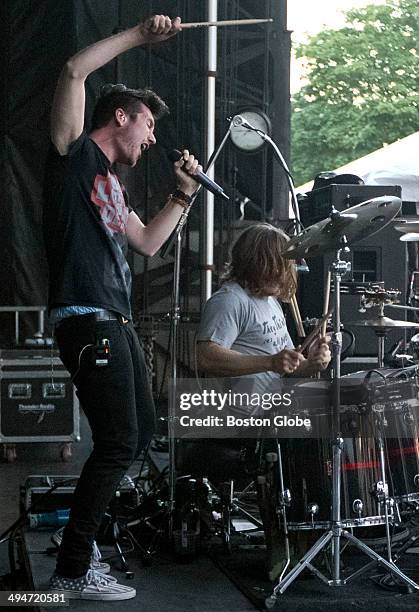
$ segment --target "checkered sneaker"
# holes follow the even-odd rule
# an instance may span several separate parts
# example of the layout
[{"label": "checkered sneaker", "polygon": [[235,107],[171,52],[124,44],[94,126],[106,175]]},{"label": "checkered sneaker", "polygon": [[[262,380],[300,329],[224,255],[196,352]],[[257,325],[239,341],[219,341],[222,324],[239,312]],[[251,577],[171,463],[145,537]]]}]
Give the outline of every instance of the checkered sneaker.
[{"label": "checkered sneaker", "polygon": [[[103,574],[108,574],[110,571],[110,565],[105,562],[101,562],[101,554],[96,542],[94,540],[93,545],[90,567],[93,570],[99,572]],[[64,527],[63,527],[58,530],[51,536],[51,540],[54,545],[59,548],[61,544]]]},{"label": "checkered sneaker", "polygon": [[107,576],[91,569],[85,575],[78,578],[66,578],[54,573],[50,580],[49,587],[51,591],[58,591],[63,592],[69,599],[80,599],[106,601],[116,601],[134,598],[137,592],[134,588],[120,584],[112,577]]}]

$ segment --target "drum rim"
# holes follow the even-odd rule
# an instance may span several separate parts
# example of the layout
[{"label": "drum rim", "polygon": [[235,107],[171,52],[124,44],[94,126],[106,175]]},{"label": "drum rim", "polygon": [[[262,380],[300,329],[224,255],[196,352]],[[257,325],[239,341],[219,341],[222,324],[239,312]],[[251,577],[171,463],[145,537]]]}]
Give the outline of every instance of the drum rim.
[{"label": "drum rim", "polygon": [[[358,518],[342,519],[339,523],[342,528],[350,528],[376,526],[382,525],[386,523],[386,519],[385,515],[378,515],[372,516]],[[323,521],[303,522],[287,521],[287,526],[290,531],[322,530],[330,530],[333,525],[333,521]],[[393,524],[393,516],[389,516],[389,523]]]}]

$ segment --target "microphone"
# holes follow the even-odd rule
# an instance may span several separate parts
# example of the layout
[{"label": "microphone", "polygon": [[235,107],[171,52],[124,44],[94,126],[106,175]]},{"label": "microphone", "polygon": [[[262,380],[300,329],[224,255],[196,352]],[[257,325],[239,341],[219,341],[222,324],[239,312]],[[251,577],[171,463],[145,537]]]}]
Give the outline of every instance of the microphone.
[{"label": "microphone", "polygon": [[[223,188],[216,183],[211,179],[203,172],[199,170],[199,172],[190,176],[197,182],[216,196],[219,196],[229,201],[229,196],[225,195]],[[176,149],[167,154],[169,158],[173,163],[179,161],[182,157],[182,153]]]},{"label": "microphone", "polygon": [[258,132],[263,132],[257,128],[256,128],[250,124],[248,122],[243,116],[239,115],[235,115],[232,119],[232,125],[235,127],[241,126],[241,127],[252,130]]}]

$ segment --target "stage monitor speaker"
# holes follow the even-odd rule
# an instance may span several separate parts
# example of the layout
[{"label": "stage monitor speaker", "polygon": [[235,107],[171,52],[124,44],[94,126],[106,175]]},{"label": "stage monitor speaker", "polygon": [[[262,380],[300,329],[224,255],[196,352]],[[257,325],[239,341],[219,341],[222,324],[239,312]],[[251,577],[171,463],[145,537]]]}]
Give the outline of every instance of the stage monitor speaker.
[{"label": "stage monitor speaker", "polygon": [[[376,282],[383,281],[386,289],[398,289],[401,293],[400,302],[405,303],[409,280],[407,243],[399,241],[401,235],[394,227],[398,221],[393,219],[383,230],[352,245],[348,254],[341,257],[351,262],[352,271],[343,278],[343,282],[347,280]],[[319,207],[313,210],[313,216],[309,221],[306,215],[305,226],[312,224],[319,220],[316,215],[323,214],[322,218],[327,217],[326,204],[341,210],[366,200],[384,195],[393,195],[400,197],[400,187],[352,185],[333,185],[317,190],[321,196],[322,213]],[[326,276],[335,255],[331,253],[324,256],[308,259],[310,272],[300,276],[299,302],[302,317],[319,317],[323,309],[324,291]],[[368,308],[364,314],[360,312],[360,296],[341,294],[341,319],[346,328],[354,333],[356,341],[354,356],[367,356],[377,354],[377,340],[373,328],[348,325],[349,322],[375,318],[378,313],[378,307]],[[405,331],[401,329],[389,333],[385,343],[387,351],[401,338],[405,338]],[[406,311],[385,309],[386,316],[400,320],[406,320]]]}]

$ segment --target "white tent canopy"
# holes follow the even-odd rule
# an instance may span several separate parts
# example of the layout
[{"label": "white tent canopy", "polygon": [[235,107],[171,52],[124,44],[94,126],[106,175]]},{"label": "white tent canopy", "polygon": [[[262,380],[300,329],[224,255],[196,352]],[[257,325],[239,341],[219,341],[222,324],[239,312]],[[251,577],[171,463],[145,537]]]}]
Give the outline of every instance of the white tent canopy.
[{"label": "white tent canopy", "polygon": [[[402,197],[404,201],[419,202],[419,131],[406,137],[334,170],[338,174],[354,174],[362,178],[367,185],[400,185],[402,189]],[[313,180],[296,188],[297,193],[306,193],[312,189]],[[328,167],[323,170],[330,170]]]}]

